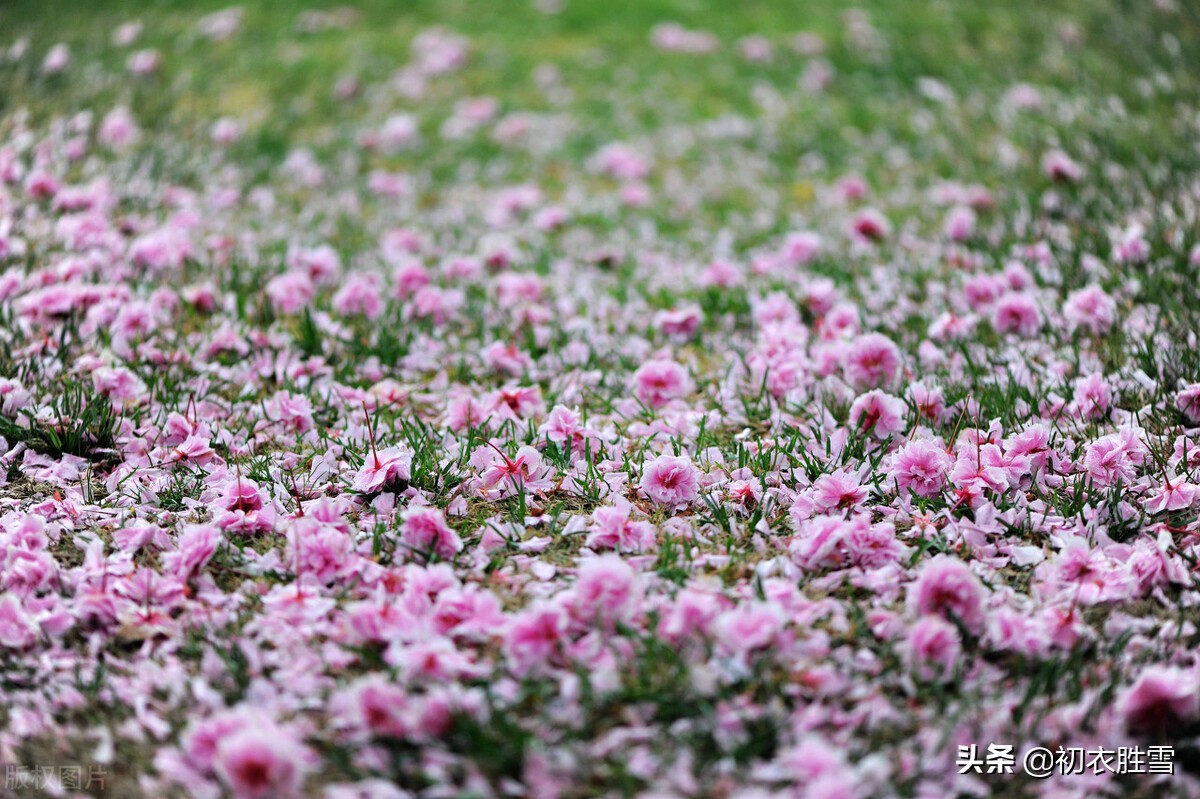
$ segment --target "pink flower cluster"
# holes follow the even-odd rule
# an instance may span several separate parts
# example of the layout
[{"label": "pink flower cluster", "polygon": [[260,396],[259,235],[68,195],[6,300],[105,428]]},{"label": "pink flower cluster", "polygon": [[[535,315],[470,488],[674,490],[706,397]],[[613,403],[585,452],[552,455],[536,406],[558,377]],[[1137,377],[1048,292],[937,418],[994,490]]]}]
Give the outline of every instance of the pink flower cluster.
[{"label": "pink flower cluster", "polygon": [[[652,80],[647,108],[621,108],[602,129],[574,99],[574,77],[547,63],[509,95],[481,95],[476,79],[505,59],[445,26],[420,31],[391,76],[333,77],[344,114],[277,158],[252,154],[265,124],[253,114],[210,117],[188,134],[90,84],[92,69],[139,92],[179,72],[171,48],[133,50],[142,26],[130,22],[96,47],[45,46],[21,73],[49,92],[67,82],[96,106],[43,117],[3,105],[0,132],[0,762],[23,763],[48,750],[112,765],[119,795],[279,798],[621,795],[731,798],[985,795],[998,785],[955,772],[957,744],[1086,747],[1174,743],[1181,767],[1155,784],[1165,795],[1200,796],[1193,761],[1200,719],[1196,608],[1200,600],[1200,358],[1193,316],[1195,197],[1163,196],[1087,142],[1042,133],[1051,96],[1024,84],[967,99],[926,78],[912,126],[976,131],[975,106],[995,107],[986,127],[1007,172],[973,167],[938,134],[914,144],[853,135],[864,177],[809,153],[790,196],[779,190],[779,174],[796,172],[788,114],[837,79],[816,35],[723,37],[663,22],[640,41],[669,74],[737,57],[735,74],[787,72],[787,84],[754,83],[752,115],[693,119]],[[829,58],[886,59],[888,38],[864,12],[848,12]],[[232,8],[189,21],[187,48],[233,48],[256,16]],[[1131,783],[1095,776],[1019,786],[1029,796],[1123,795]],[[344,13],[307,18],[305,30],[357,23]],[[118,69],[82,61],[116,49]],[[961,183],[933,174],[960,163]]]}]

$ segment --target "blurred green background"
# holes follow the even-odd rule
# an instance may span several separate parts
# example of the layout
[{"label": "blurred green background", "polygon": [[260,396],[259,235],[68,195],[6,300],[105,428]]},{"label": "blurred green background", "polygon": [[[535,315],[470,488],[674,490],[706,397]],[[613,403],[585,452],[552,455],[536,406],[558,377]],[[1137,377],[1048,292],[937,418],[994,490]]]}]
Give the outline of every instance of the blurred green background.
[{"label": "blurred green background", "polygon": [[[35,126],[88,108],[98,116],[125,104],[147,132],[136,158],[104,168],[119,183],[141,172],[187,186],[208,187],[223,168],[236,164],[240,186],[266,185],[278,193],[277,167],[298,147],[310,148],[319,163],[339,173],[330,193],[377,168],[411,175],[420,209],[436,209],[482,187],[534,182],[554,200],[573,187],[605,190],[584,168],[590,155],[608,142],[626,141],[658,153],[650,184],[664,201],[647,210],[657,230],[681,247],[707,252],[718,230],[732,231],[734,251],[742,253],[804,222],[818,184],[848,173],[862,174],[901,216],[927,202],[923,189],[943,179],[988,186],[1006,219],[1023,219],[1048,187],[1039,162],[1046,151],[1059,147],[1092,167],[1069,220],[1080,252],[1109,253],[1112,230],[1128,226],[1130,210],[1188,202],[1200,163],[1200,10],[1189,0],[864,0],[851,8],[838,0],[719,3],[694,0],[563,0],[548,14],[542,0],[496,2],[363,0],[352,4],[181,2],[0,0],[0,48],[27,41],[23,59],[0,59],[0,118],[20,108]],[[484,131],[459,141],[442,138],[438,130],[461,99],[495,97],[502,116],[528,113],[564,130],[561,143],[547,148],[505,146]],[[435,26],[464,35],[472,49],[465,69],[430,79],[418,98],[396,90],[416,35]],[[411,112],[422,130],[418,145],[392,154],[362,151],[359,138],[396,112]],[[651,44],[653,26],[667,21],[716,35],[720,47],[710,54],[663,52]],[[351,254],[370,244],[370,201],[360,211],[337,218],[337,243]],[[217,161],[209,143],[213,121],[224,115],[242,121],[248,134]],[[1142,295],[1186,313],[1176,274],[1167,272],[1143,280]],[[222,42],[201,35],[201,19],[229,7],[241,8],[239,30]],[[1003,98],[1018,82],[1036,85],[1043,101],[1037,111],[1014,113]],[[43,75],[42,59],[57,41],[71,46],[73,66],[61,75]],[[738,40],[754,33],[772,42],[774,57],[758,63],[739,56]],[[160,52],[163,66],[153,75],[131,76],[126,60],[140,48]],[[804,90],[804,76],[820,58],[832,75],[822,92]],[[995,252],[1048,235],[1015,226]],[[823,53],[801,53],[790,44],[801,31],[821,37]],[[135,20],[143,25],[136,42],[114,45],[116,27]],[[620,221],[600,217],[581,221],[603,235]],[[351,99],[338,99],[334,87],[350,79],[361,88]],[[309,198],[302,192],[284,197],[303,216]],[[695,195],[683,206],[669,201],[682,193]],[[686,144],[665,146],[681,130]]]},{"label": "blurred green background", "polygon": [[[119,101],[130,105],[144,127],[169,126],[181,135],[196,133],[221,114],[251,117],[258,146],[267,151],[330,140],[339,121],[364,112],[353,104],[379,101],[367,92],[347,105],[334,100],[332,88],[339,79],[354,76],[366,85],[382,81],[408,59],[412,35],[436,24],[470,36],[474,53],[467,70],[432,85],[423,108],[469,94],[494,95],[509,109],[540,111],[552,104],[531,77],[538,64],[556,65],[573,95],[571,110],[588,130],[623,129],[632,120],[652,128],[656,122],[755,112],[754,85],[776,86],[792,93],[807,59],[785,44],[793,33],[808,30],[823,37],[835,76],[826,95],[788,99],[797,124],[812,134],[805,142],[838,159],[845,129],[911,140],[920,136],[897,109],[919,101],[918,78],[936,77],[963,98],[978,93],[982,104],[993,105],[1003,88],[1019,80],[1093,98],[1116,97],[1137,123],[1129,131],[1105,131],[1099,143],[1123,161],[1135,161],[1139,152],[1177,153],[1196,120],[1181,128],[1180,109],[1194,115],[1200,48],[1200,13],[1189,0],[1175,0],[1168,8],[1148,0],[1012,0],[994,3],[941,0],[865,0],[859,4],[885,43],[881,52],[865,51],[848,31],[845,3],[832,0],[721,3],[680,0],[564,0],[559,13],[544,13],[530,0],[499,2],[366,0],[351,4],[244,3],[241,30],[229,40],[214,44],[196,33],[198,18],[229,5],[220,1],[172,2],[7,0],[0,3],[0,47],[29,36],[29,55],[0,67],[0,112],[26,106],[36,119],[77,107],[104,110]],[[721,56],[660,53],[649,44],[651,26],[666,20],[720,36]],[[749,63],[733,55],[736,38],[761,33],[776,43],[776,57],[768,64]],[[158,75],[133,80],[122,67],[131,50],[154,48],[166,58]],[[46,50],[59,40],[71,45],[76,67],[61,77],[44,77],[38,68]],[[110,35],[119,24],[136,19],[145,24],[139,40],[127,49],[113,46]],[[345,25],[303,33],[305,13],[325,11]],[[987,158],[988,152],[973,153],[971,131],[964,129],[963,156]],[[1095,134],[1086,119],[1079,119],[1078,134]],[[113,69],[79,69],[78,65],[98,63]]]}]

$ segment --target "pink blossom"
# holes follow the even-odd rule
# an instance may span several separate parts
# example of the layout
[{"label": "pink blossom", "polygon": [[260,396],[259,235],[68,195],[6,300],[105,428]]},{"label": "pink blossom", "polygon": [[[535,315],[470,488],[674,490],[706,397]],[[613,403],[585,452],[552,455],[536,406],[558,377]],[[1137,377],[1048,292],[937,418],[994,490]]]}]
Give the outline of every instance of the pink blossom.
[{"label": "pink blossom", "polygon": [[519,448],[512,458],[488,446],[481,446],[472,455],[471,464],[479,473],[482,489],[496,492],[500,496],[512,496],[525,492],[548,491],[554,484],[551,467],[544,464],[542,455],[532,447],[524,446]]},{"label": "pink blossom", "polygon": [[482,354],[484,361],[492,371],[515,377],[528,372],[533,366],[533,362],[530,357],[514,344],[506,344],[499,342],[495,342],[485,348]]},{"label": "pink blossom", "polygon": [[1195,441],[1184,435],[1176,436],[1171,457],[1169,463],[1190,472],[1200,467],[1200,448]]},{"label": "pink blossom", "polygon": [[1028,338],[1035,336],[1041,328],[1043,319],[1036,302],[1031,295],[1022,293],[1012,293],[1004,296],[996,302],[992,315],[992,324],[996,331],[1003,334],[1013,334]]},{"label": "pink blossom", "polygon": [[1040,656],[1049,648],[1050,638],[1039,620],[1007,607],[1001,607],[989,616],[989,639],[996,648],[1003,651],[1014,651],[1027,656]]},{"label": "pink blossom", "polygon": [[724,613],[716,619],[715,627],[718,640],[728,649],[735,652],[748,652],[770,646],[782,630],[783,622],[777,607],[767,603],[745,603]]},{"label": "pink blossom", "polygon": [[215,122],[210,130],[210,135],[214,142],[222,146],[229,146],[241,139],[244,134],[244,128],[237,120],[227,117],[222,117]]},{"label": "pink blossom", "polygon": [[422,681],[429,683],[449,683],[477,673],[472,658],[447,639],[435,637],[428,640],[413,642],[393,642],[384,655],[385,660],[398,671],[402,679],[410,683]]},{"label": "pink blossom", "polygon": [[545,413],[545,404],[539,388],[534,385],[524,387],[508,387],[500,389],[490,395],[485,405],[490,415],[494,415],[498,418],[519,421],[531,418]]},{"label": "pink blossom", "polygon": [[1175,401],[1175,405],[1191,424],[1200,424],[1200,383],[1195,383],[1187,386],[1178,393]]},{"label": "pink blossom", "polygon": [[394,489],[402,490],[412,478],[410,469],[412,453],[397,447],[369,452],[361,469],[357,472],[351,485],[353,490],[365,493]]},{"label": "pink blossom", "polygon": [[1060,150],[1053,150],[1046,153],[1042,161],[1042,168],[1046,175],[1056,182],[1078,182],[1083,176],[1083,169],[1065,153]]},{"label": "pink blossom", "polygon": [[292,247],[287,254],[287,265],[297,273],[302,274],[315,285],[327,285],[333,283],[342,272],[342,260],[337,251],[327,243],[311,248]]},{"label": "pink blossom", "polygon": [[1200,715],[1200,683],[1193,672],[1161,665],[1152,665],[1143,669],[1136,682],[1124,692],[1117,701],[1125,728],[1130,734],[1154,737],[1169,733],[1196,720]]},{"label": "pink blossom", "polygon": [[289,560],[297,576],[312,579],[319,583],[327,584],[332,582],[349,568],[353,543],[352,538],[342,531],[308,517],[293,519],[287,533],[289,548]]},{"label": "pink blossom", "polygon": [[58,571],[56,562],[47,552],[26,550],[13,547],[8,549],[7,556],[2,559],[3,570],[0,574],[0,580],[6,589],[24,597],[49,589],[56,579]]},{"label": "pink blossom", "polygon": [[180,580],[186,580],[201,570],[213,556],[223,540],[220,528],[212,525],[189,525],[179,536],[176,542],[176,550],[164,554],[164,563]]},{"label": "pink blossom", "polygon": [[867,242],[879,242],[891,236],[891,225],[888,219],[879,211],[875,209],[869,208],[861,211],[851,220],[850,227],[851,235],[857,240]]},{"label": "pink blossom", "polygon": [[570,213],[565,209],[559,206],[548,206],[537,211],[534,216],[533,221],[534,226],[541,231],[548,232],[560,230],[566,226],[571,217]]},{"label": "pink blossom", "polygon": [[658,627],[658,632],[670,641],[678,643],[689,637],[700,637],[706,635],[718,616],[722,605],[721,601],[711,594],[691,588],[685,588],[669,603],[663,608]]},{"label": "pink blossom", "polygon": [[416,553],[432,553],[443,559],[450,559],[463,548],[462,540],[448,525],[441,511],[430,507],[411,507],[405,513],[401,528],[401,536],[406,546]]},{"label": "pink blossom", "polygon": [[307,275],[292,273],[288,273],[271,279],[266,286],[266,293],[276,311],[283,314],[296,314],[310,306],[316,292],[311,280]]},{"label": "pink blossom", "polygon": [[899,350],[891,340],[879,333],[870,333],[861,336],[852,343],[846,352],[845,359],[845,371],[847,379],[853,387],[859,390],[889,386],[895,381],[899,373],[901,363]]},{"label": "pink blossom", "polygon": [[68,46],[62,43],[58,43],[51,47],[44,59],[42,65],[42,70],[44,74],[51,75],[61,73],[69,66],[71,59],[71,52]]},{"label": "pink blossom", "polygon": [[793,561],[798,565],[809,570],[818,570],[843,567],[849,563],[849,556],[844,547],[845,538],[857,523],[834,516],[819,516],[799,523],[797,533],[789,547]]},{"label": "pink blossom", "polygon": [[713,34],[703,31],[697,31],[689,30],[676,23],[668,22],[656,25],[651,32],[651,41],[656,48],[670,52],[678,52],[698,54],[710,53],[716,50],[719,44],[717,38]]},{"label": "pink blossom", "polygon": [[213,769],[237,799],[266,799],[273,796],[282,799],[299,795],[305,777],[311,769],[311,755],[308,749],[278,727],[247,726],[217,743]]},{"label": "pink blossom", "polygon": [[557,405],[550,412],[545,423],[539,429],[539,434],[544,435],[547,440],[576,451],[580,451],[584,442],[589,433],[582,423],[581,417],[578,411]]},{"label": "pink blossom", "polygon": [[39,631],[34,621],[25,610],[19,597],[12,593],[6,593],[0,597],[0,646],[10,649],[25,649],[32,646],[38,639]]},{"label": "pink blossom", "polygon": [[462,396],[450,401],[446,414],[446,426],[455,432],[462,432],[471,427],[479,426],[490,416],[484,405],[470,396]]},{"label": "pink blossom", "polygon": [[397,267],[393,273],[394,294],[398,299],[405,300],[414,296],[418,290],[424,288],[430,284],[431,278],[424,266],[416,262],[408,262]]},{"label": "pink blossom", "polygon": [[1148,259],[1150,252],[1150,245],[1143,236],[1143,229],[1136,224],[1123,232],[1114,244],[1113,251],[1113,260],[1119,263],[1141,263]]},{"label": "pink blossom", "polygon": [[241,7],[234,6],[205,15],[199,19],[195,29],[203,36],[214,41],[226,41],[236,34],[240,27],[244,11]]},{"label": "pink blossom", "polygon": [[903,432],[905,428],[904,419],[907,409],[903,400],[879,390],[873,390],[858,397],[851,406],[849,415],[850,423],[863,432],[877,438],[888,438]]},{"label": "pink blossom", "polygon": [[358,680],[348,691],[348,698],[351,704],[351,717],[356,725],[373,736],[403,739],[408,737],[410,731],[408,695],[403,689],[378,675]]},{"label": "pink blossom", "polygon": [[186,231],[171,227],[164,227],[152,231],[134,240],[129,249],[130,258],[134,263],[156,272],[173,271],[181,271],[187,259],[195,257],[195,248]]},{"label": "pink blossom", "polygon": [[586,621],[599,620],[610,622],[624,620],[635,611],[640,595],[640,587],[636,573],[620,556],[613,554],[586,559],[579,568],[574,591],[574,610],[578,617]]},{"label": "pink blossom", "polygon": [[973,311],[982,311],[993,305],[1007,290],[1002,277],[989,273],[973,275],[963,284],[963,294]]},{"label": "pink blossom", "polygon": [[1200,494],[1200,486],[1186,481],[1180,478],[1176,478],[1171,481],[1165,482],[1161,487],[1154,490],[1151,497],[1144,503],[1144,509],[1149,513],[1173,512],[1188,509],[1193,505]]},{"label": "pink blossom", "polygon": [[593,515],[593,524],[586,541],[587,546],[594,549],[599,548],[615,549],[619,551],[645,551],[654,547],[656,539],[656,531],[652,523],[630,519],[631,508],[626,504],[624,507],[605,507],[597,508]]},{"label": "pink blossom", "polygon": [[664,334],[680,341],[685,341],[695,336],[703,318],[703,314],[698,306],[692,305],[687,305],[675,309],[659,312],[655,318],[655,323]]},{"label": "pink blossom", "polygon": [[635,394],[644,404],[653,409],[661,408],[671,400],[683,397],[692,391],[691,381],[684,367],[673,361],[662,359],[655,359],[645,363],[633,374],[634,390]]},{"label": "pink blossom", "polygon": [[800,266],[810,263],[820,253],[823,242],[819,234],[809,231],[798,231],[788,235],[783,244],[781,253],[785,260],[795,266]]},{"label": "pink blossom", "polygon": [[1070,330],[1083,330],[1093,335],[1104,335],[1110,330],[1115,320],[1117,307],[1115,301],[1098,286],[1093,285],[1073,292],[1068,296],[1063,308],[1063,314]]},{"label": "pink blossom", "polygon": [[973,235],[977,221],[977,215],[970,207],[960,205],[951,209],[944,222],[943,229],[946,236],[953,241],[959,242],[964,241]]},{"label": "pink blossom", "polygon": [[730,503],[743,515],[749,515],[760,505],[763,495],[763,489],[760,483],[754,480],[733,480],[726,487],[726,500]]},{"label": "pink blossom", "polygon": [[845,754],[830,744],[826,739],[814,735],[804,736],[796,746],[782,754],[781,760],[801,784],[812,784],[824,778],[832,777],[847,770],[848,766]]},{"label": "pink blossom", "polygon": [[[772,28],[704,32],[666,22],[649,32],[656,47],[711,56],[615,61],[608,51],[571,53],[583,16],[541,19],[519,41],[533,57],[528,74],[484,16],[429,3],[481,36],[478,68],[460,76],[475,43],[443,27],[412,33],[399,60],[351,56],[330,75],[315,75],[308,56],[365,33],[376,16],[347,5],[286,14],[269,48],[298,79],[231,86],[214,70],[216,101],[160,114],[195,78],[191,55],[240,64],[239,22],[271,34],[270,16],[235,6],[197,20],[176,14],[127,25],[55,48],[49,23],[0,46],[20,91],[0,114],[0,485],[0,760],[69,744],[100,763],[128,760],[129,794],[288,799],[605,794],[743,799],[982,794],[1000,781],[950,770],[957,743],[1047,743],[1069,749],[1182,740],[1200,727],[1200,669],[1192,645],[1200,500],[1200,334],[1177,317],[1193,291],[1196,168],[1181,157],[1161,198],[1131,152],[1092,140],[1117,123],[1144,134],[1147,102],[1109,109],[1088,80],[1051,98],[1028,86],[968,88],[917,75],[911,139],[849,129],[835,152],[816,145],[876,81],[912,45],[853,8],[820,22],[839,42]],[[1125,783],[1070,778],[1025,793],[1119,793]],[[990,165],[953,147],[982,112]],[[746,97],[713,105],[692,91],[714,75]],[[1073,690],[1041,690],[1045,674],[1075,667],[1089,657]],[[1064,18],[1051,43],[1078,47],[1080,22]],[[1196,113],[1186,80],[1177,93],[1181,131]],[[1158,0],[1161,34],[1181,0]],[[833,108],[795,96],[838,89]],[[1188,783],[1179,774],[1158,776],[1164,794]]]},{"label": "pink blossom", "polygon": [[639,487],[651,500],[658,504],[677,508],[694,502],[699,496],[699,472],[688,457],[663,455],[645,463]]},{"label": "pink blossom", "polygon": [[890,480],[894,481],[900,491],[913,491],[917,496],[928,498],[938,495],[945,487],[948,472],[952,463],[950,456],[943,447],[924,439],[915,439],[905,444],[891,456],[887,473]]},{"label": "pink blossom", "polygon": [[937,555],[928,561],[920,572],[916,581],[909,587],[908,600],[910,609],[921,615],[935,615],[945,617],[963,624],[969,632],[976,634],[982,631],[985,618],[986,591],[977,578],[963,562],[947,555]]},{"label": "pink blossom", "polygon": [[296,395],[286,391],[278,391],[263,405],[269,419],[281,423],[282,428],[290,433],[301,434],[313,429],[314,425],[312,404],[308,397],[301,395]]},{"label": "pink blossom", "polygon": [[164,529],[157,525],[146,523],[137,523],[120,529],[113,532],[113,541],[122,551],[133,552],[144,548],[149,549],[165,549],[170,547],[170,542]]},{"label": "pink blossom", "polygon": [[1179,557],[1169,553],[1174,544],[1169,532],[1163,531],[1156,542],[1145,538],[1139,539],[1134,545],[1133,550],[1126,562],[1130,573],[1137,582],[1142,596],[1156,588],[1165,587],[1172,583],[1183,584],[1189,580],[1187,568]]},{"label": "pink blossom", "polygon": [[536,607],[514,615],[504,635],[504,650],[516,674],[526,674],[548,666],[552,657],[559,652],[564,640],[566,629],[566,620],[561,611],[552,607]]},{"label": "pink blossom", "polygon": [[1027,83],[1016,83],[1009,87],[1002,98],[1005,104],[1019,110],[1037,108],[1041,106],[1042,102],[1041,92],[1035,87]]},{"label": "pink blossom", "polygon": [[254,481],[238,477],[226,484],[215,504],[219,510],[214,515],[214,523],[226,531],[245,533],[267,532],[273,529],[276,519],[275,509],[264,499],[261,488]]},{"label": "pink blossom", "polygon": [[843,544],[852,565],[865,569],[879,569],[899,561],[906,550],[897,539],[894,525],[887,522],[872,524],[866,516],[861,515],[854,518],[843,539]]},{"label": "pink blossom", "polygon": [[1125,565],[1112,559],[1098,548],[1090,547],[1086,542],[1075,540],[1066,545],[1055,562],[1046,565],[1054,571],[1055,579],[1068,586],[1073,601],[1085,605],[1091,605],[1103,602],[1127,599],[1133,595],[1134,587],[1132,576]]},{"label": "pink blossom", "polygon": [[613,143],[604,146],[593,156],[590,162],[593,168],[612,177],[624,180],[641,180],[648,176],[650,166],[648,161],[629,146],[618,143]]},{"label": "pink blossom", "polygon": [[[827,340],[837,340],[858,334],[861,328],[858,308],[845,302],[838,302],[829,307],[821,322],[821,335]],[[809,306],[813,307],[811,294],[809,300]]]},{"label": "pink blossom", "polygon": [[467,64],[470,53],[470,43],[467,38],[444,28],[434,27],[423,31],[413,38],[411,45],[415,67],[424,75],[439,75],[452,73],[461,69]]},{"label": "pink blossom", "polygon": [[813,483],[813,504],[819,511],[826,511],[856,507],[868,498],[868,489],[860,484],[859,478],[840,470],[820,477]]},{"label": "pink blossom", "polygon": [[374,147],[385,154],[393,154],[402,150],[410,148],[415,145],[419,137],[419,129],[417,121],[411,114],[399,113],[388,117],[379,131],[371,136],[369,140]]},{"label": "pink blossom", "polygon": [[1081,418],[1093,421],[1105,418],[1110,412],[1112,405],[1112,391],[1104,377],[1099,374],[1092,374],[1080,379],[1076,383],[1073,404]]},{"label": "pink blossom", "polygon": [[140,139],[141,133],[131,113],[128,108],[122,106],[112,109],[101,121],[97,134],[99,141],[106,146],[115,149],[123,149],[133,145]]},{"label": "pink blossom", "polygon": [[370,320],[379,318],[384,308],[379,282],[369,275],[356,274],[349,277],[334,296],[332,300],[334,311],[345,316],[358,315]]},{"label": "pink blossom", "polygon": [[1135,479],[1138,468],[1145,462],[1146,448],[1138,439],[1136,433],[1129,428],[1123,428],[1117,433],[1102,437],[1086,445],[1083,463],[1084,468],[1090,478],[1100,486],[1107,487],[1118,482],[1129,483]]},{"label": "pink blossom", "polygon": [[140,399],[144,396],[144,386],[134,373],[127,369],[120,367],[115,368],[99,367],[92,372],[92,379],[96,392],[114,401],[119,406]]},{"label": "pink blossom", "polygon": [[209,443],[208,439],[197,436],[190,436],[169,451],[166,456],[169,461],[180,464],[194,464],[200,466],[204,466],[211,462],[215,454]]},{"label": "pink blossom", "polygon": [[850,202],[865,199],[869,192],[869,187],[866,181],[861,177],[857,175],[848,175],[841,178],[835,183],[834,188],[840,199],[845,202]]},{"label": "pink blossom", "polygon": [[774,48],[770,40],[760,35],[751,35],[739,39],[737,43],[739,54],[748,61],[755,62],[766,62],[772,59],[774,52]]},{"label": "pink blossom", "polygon": [[248,512],[258,510],[265,506],[258,484],[251,480],[242,478],[238,476],[236,480],[228,483],[219,501],[219,505],[226,510],[235,510]]},{"label": "pink blossom", "polygon": [[[0,409],[6,416],[15,417],[19,411],[27,406],[31,398],[30,392],[24,388],[19,381],[9,378],[0,378]],[[1197,386],[1198,393],[1200,393],[1200,386]]]},{"label": "pink blossom", "polygon": [[202,772],[212,771],[219,744],[233,734],[247,728],[252,723],[248,714],[242,714],[235,711],[226,711],[205,719],[192,721],[182,736],[181,745],[188,759]]},{"label": "pink blossom", "polygon": [[1051,431],[1043,424],[1033,424],[1021,432],[1004,440],[1004,453],[1007,458],[1013,458],[1022,457],[1027,458],[1031,468],[1043,468],[1050,459],[1050,443]]},{"label": "pink blossom", "polygon": [[937,616],[923,616],[910,629],[906,645],[906,655],[910,669],[919,680],[926,682],[947,682],[953,679],[962,653],[961,640],[957,627]]},{"label": "pink blossom", "polygon": [[433,609],[433,619],[439,633],[449,636],[456,640],[490,639],[494,631],[502,627],[505,620],[499,601],[491,591],[472,586],[461,590],[447,590],[439,593]]},{"label": "pink blossom", "polygon": [[134,75],[143,76],[153,74],[159,70],[163,60],[160,52],[150,49],[144,49],[131,54],[126,61],[127,69]]},{"label": "pink blossom", "polygon": [[981,446],[974,446],[968,443],[959,449],[948,477],[951,485],[974,496],[986,491],[1005,491],[1020,472],[1020,468],[1010,469],[1011,464],[1005,457],[1001,449],[996,444],[985,444]]}]

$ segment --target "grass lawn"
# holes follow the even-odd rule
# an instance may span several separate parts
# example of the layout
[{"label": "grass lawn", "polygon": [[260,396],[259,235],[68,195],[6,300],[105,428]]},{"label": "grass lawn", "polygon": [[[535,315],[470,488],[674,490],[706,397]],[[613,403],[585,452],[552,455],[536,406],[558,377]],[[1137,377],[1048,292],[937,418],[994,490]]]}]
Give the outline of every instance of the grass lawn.
[{"label": "grass lawn", "polygon": [[0,757],[7,796],[397,797],[656,797],[1200,796],[1200,518],[1200,7],[1186,0],[755,2],[370,0],[333,4],[0,0]]}]

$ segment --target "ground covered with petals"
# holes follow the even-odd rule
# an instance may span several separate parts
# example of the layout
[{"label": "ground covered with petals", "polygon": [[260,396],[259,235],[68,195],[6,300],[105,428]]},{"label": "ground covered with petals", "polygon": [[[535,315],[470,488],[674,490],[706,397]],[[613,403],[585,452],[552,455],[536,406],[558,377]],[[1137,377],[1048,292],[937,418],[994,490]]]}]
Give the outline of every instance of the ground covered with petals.
[{"label": "ground covered with petals", "polygon": [[[227,797],[705,797],[1200,796],[1200,148],[1200,16],[1188,0],[972,3],[919,2],[704,4],[654,2],[361,3],[333,8],[65,2],[0,4],[0,764],[105,766],[104,795]],[[1116,774],[1102,768],[1040,781],[1022,773],[1022,751],[1172,746],[1174,774]],[[959,746],[1014,746],[1015,774],[959,773]],[[75,795],[61,778],[16,795]]]}]

